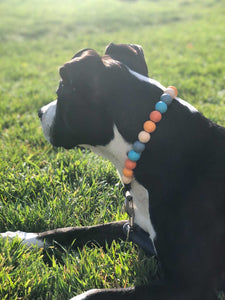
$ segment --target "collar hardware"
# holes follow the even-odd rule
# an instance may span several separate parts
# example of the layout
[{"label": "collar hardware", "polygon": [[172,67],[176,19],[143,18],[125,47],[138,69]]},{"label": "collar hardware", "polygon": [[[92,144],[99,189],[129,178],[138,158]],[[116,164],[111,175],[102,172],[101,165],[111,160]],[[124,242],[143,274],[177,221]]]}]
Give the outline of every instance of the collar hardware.
[{"label": "collar hardware", "polygon": [[124,206],[125,206],[125,210],[129,217],[129,222],[131,230],[132,230],[132,229],[134,225],[134,218],[135,212],[134,214],[133,198],[130,193],[131,192],[127,191],[126,194]]}]

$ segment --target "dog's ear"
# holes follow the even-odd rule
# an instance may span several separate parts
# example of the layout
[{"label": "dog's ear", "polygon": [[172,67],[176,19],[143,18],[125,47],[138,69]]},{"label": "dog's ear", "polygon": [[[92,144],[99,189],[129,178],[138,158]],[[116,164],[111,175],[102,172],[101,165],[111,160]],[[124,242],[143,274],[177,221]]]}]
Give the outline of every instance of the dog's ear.
[{"label": "dog's ear", "polygon": [[98,74],[104,65],[103,64],[101,58],[97,53],[97,52],[91,49],[84,49],[79,52],[69,61],[64,64],[59,70],[60,75],[65,82],[68,83],[74,82],[75,83],[85,80],[85,81],[94,77],[97,77]]},{"label": "dog's ear", "polygon": [[77,57],[79,57],[85,52],[89,50],[93,50],[94,52],[94,50],[90,48],[86,48],[84,49],[83,49],[76,53],[72,58],[73,59]]},{"label": "dog's ear", "polygon": [[105,67],[100,56],[94,50],[90,49],[84,49],[74,56],[73,59],[63,65],[59,70],[60,75],[63,81],[64,85],[70,86],[74,90],[78,90],[83,93],[87,92],[91,92],[93,96],[100,90],[99,85],[100,78],[104,77],[103,71],[105,71]]},{"label": "dog's ear", "polygon": [[146,62],[144,57],[144,53],[142,47],[138,45],[130,44],[116,44],[112,43],[108,45],[106,49],[105,54],[110,56],[111,57],[115,60],[117,60],[123,63],[128,66],[132,70],[145,76],[148,76],[148,70]]}]

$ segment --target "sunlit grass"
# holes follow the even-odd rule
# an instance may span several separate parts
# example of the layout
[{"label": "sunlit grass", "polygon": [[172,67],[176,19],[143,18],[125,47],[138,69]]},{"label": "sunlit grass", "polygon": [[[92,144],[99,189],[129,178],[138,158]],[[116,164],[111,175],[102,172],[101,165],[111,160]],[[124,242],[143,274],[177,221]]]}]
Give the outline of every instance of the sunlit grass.
[{"label": "sunlit grass", "polygon": [[[91,153],[74,150],[53,149],[45,140],[37,116],[37,109],[54,99],[58,80],[58,67],[71,58],[75,52],[82,48],[91,47],[103,55],[106,45],[111,42],[124,43],[137,43],[143,46],[150,76],[160,81],[165,85],[176,85],[181,96],[194,105],[208,117],[225,126],[225,64],[224,21],[225,7],[220,0],[212,0],[138,1],[134,2],[114,0],[105,1],[101,0],[69,0],[65,1],[53,0],[2,0],[0,4],[0,61],[1,65],[0,80],[0,133],[1,137],[0,154],[0,232],[11,230],[41,231],[58,227],[90,225],[122,219],[126,217],[122,211],[123,199],[122,188],[115,169],[112,165]],[[155,276],[157,267],[156,261],[147,257],[130,243],[114,244],[105,251],[95,247],[91,250],[87,247],[77,253],[65,248],[59,254],[55,248],[50,249],[48,254],[39,249],[28,249],[19,242],[0,241],[0,299],[67,299],[90,288],[99,287],[122,287],[149,282]]]}]

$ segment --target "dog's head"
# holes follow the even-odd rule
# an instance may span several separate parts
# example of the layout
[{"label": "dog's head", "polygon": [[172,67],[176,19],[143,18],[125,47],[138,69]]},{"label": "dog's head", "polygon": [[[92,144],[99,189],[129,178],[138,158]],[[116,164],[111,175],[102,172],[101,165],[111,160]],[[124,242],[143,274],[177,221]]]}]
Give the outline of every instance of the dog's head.
[{"label": "dog's head", "polygon": [[113,117],[113,109],[115,98],[118,98],[118,93],[122,94],[126,93],[128,81],[127,74],[129,73],[128,68],[147,77],[148,71],[142,48],[139,45],[111,44],[107,48],[105,54],[101,57],[93,49],[85,49],[76,54],[71,60],[63,65],[59,71],[61,78],[57,92],[57,100],[43,107],[39,112],[45,136],[49,142],[56,146],[61,146],[67,148],[71,148],[77,145],[85,144],[92,145],[106,145],[113,137],[113,128],[115,124]]}]

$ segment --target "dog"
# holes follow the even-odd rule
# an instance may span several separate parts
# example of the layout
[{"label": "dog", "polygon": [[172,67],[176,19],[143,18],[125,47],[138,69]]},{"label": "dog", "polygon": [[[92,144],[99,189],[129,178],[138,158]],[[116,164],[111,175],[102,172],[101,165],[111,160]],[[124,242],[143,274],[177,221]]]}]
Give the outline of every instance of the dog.
[{"label": "dog", "polygon": [[[152,246],[152,252],[156,254],[162,266],[164,277],[159,283],[149,286],[115,289],[94,289],[74,297],[73,300],[109,299],[176,300],[210,300],[217,299],[216,292],[224,279],[225,265],[225,129],[206,118],[190,104],[175,95],[173,100],[152,133],[132,171],[133,175],[130,182],[125,181],[125,188],[132,202],[132,210],[130,218],[134,224],[127,224],[132,228],[136,226],[141,230],[137,232],[147,234]],[[69,149],[79,146],[88,147],[96,153],[110,160],[115,166],[122,178],[124,171],[124,165],[128,155],[143,128],[143,124],[149,119],[149,113],[155,110],[155,105],[167,89],[160,83],[148,77],[148,70],[143,51],[140,45],[111,43],[107,47],[104,55],[100,56],[92,49],[85,49],[79,52],[69,61],[62,66],[59,71],[61,78],[57,92],[57,99],[39,110],[39,116],[46,139],[54,146]],[[54,240],[63,245],[70,244],[75,240],[74,247],[81,247],[89,241],[95,241],[99,245],[110,243],[115,239],[127,239],[124,227],[128,221],[119,221],[96,226],[63,228],[40,233],[8,232],[2,236],[20,236],[25,243],[43,245],[44,243],[51,244]]]}]

